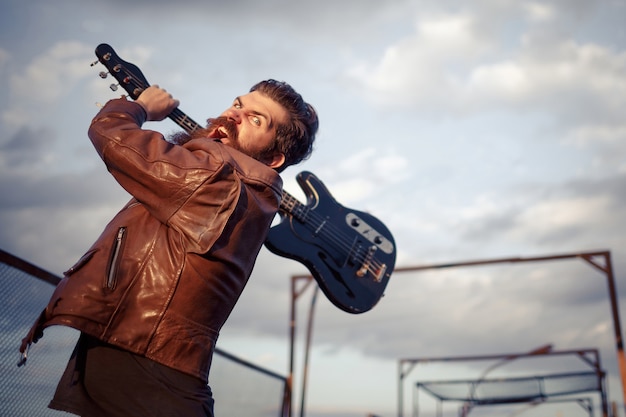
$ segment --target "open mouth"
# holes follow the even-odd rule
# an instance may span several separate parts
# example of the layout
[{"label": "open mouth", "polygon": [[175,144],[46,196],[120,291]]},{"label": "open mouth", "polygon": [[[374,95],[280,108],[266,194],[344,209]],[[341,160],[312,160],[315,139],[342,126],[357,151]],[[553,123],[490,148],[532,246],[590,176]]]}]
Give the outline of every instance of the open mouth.
[{"label": "open mouth", "polygon": [[222,117],[212,119],[208,119],[209,126],[208,127],[209,132],[206,137],[213,139],[222,143],[234,144],[237,140],[237,129],[235,125],[230,121]]},{"label": "open mouth", "polygon": [[210,132],[208,136],[211,138],[217,139],[228,138],[229,136],[227,129],[223,126],[217,126],[219,127],[215,128],[211,131]]},{"label": "open mouth", "polygon": [[228,138],[229,136],[229,134],[227,130],[224,126],[220,126],[216,129],[215,133],[217,134],[217,138],[221,139],[224,138]]},{"label": "open mouth", "polygon": [[212,130],[208,135],[209,138],[213,139],[218,142],[223,143],[224,143],[224,140],[228,141],[229,137],[228,130],[223,126],[218,126],[218,127]]}]

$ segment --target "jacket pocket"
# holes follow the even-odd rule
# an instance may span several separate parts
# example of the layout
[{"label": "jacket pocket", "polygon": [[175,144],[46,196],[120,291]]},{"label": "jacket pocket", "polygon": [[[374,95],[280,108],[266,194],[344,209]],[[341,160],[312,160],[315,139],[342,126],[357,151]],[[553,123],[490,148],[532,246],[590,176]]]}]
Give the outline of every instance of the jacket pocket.
[{"label": "jacket pocket", "polygon": [[117,280],[117,274],[118,274],[122,257],[124,243],[126,239],[126,227],[120,227],[116,235],[115,240],[112,247],[109,261],[107,271],[104,287],[111,290],[115,288]]}]

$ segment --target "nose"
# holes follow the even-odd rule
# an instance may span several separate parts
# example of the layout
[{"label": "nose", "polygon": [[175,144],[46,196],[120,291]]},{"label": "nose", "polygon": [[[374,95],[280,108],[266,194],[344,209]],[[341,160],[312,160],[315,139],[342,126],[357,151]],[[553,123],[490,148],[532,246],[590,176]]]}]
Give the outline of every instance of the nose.
[{"label": "nose", "polygon": [[237,109],[230,109],[225,112],[224,116],[228,119],[238,124],[240,123],[242,119],[241,114]]}]

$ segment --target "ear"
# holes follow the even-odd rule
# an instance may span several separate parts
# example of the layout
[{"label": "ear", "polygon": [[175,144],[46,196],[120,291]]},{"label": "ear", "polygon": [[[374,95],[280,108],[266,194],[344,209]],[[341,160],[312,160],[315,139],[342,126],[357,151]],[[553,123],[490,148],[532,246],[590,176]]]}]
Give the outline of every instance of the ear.
[{"label": "ear", "polygon": [[281,167],[285,162],[285,155],[282,153],[275,153],[271,158],[270,156],[269,162],[266,162],[266,166],[267,165],[271,168],[276,169]]}]

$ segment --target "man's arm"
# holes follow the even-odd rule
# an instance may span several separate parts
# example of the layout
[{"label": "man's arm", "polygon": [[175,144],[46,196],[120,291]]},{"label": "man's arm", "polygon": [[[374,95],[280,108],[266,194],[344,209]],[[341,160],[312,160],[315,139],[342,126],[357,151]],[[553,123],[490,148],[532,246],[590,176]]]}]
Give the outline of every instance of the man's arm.
[{"label": "man's arm", "polygon": [[207,178],[212,176],[222,163],[221,158],[213,162],[213,155],[206,152],[194,152],[166,141],[160,132],[140,128],[147,119],[155,121],[164,117],[172,111],[178,103],[165,91],[155,86],[147,89],[140,95],[144,98],[135,102],[124,99],[111,100],[104,106],[92,121],[88,134],[96,150],[106,165],[108,170],[125,190],[139,201],[157,218],[164,223],[168,222],[172,214],[188,201],[189,197]]},{"label": "man's arm", "polygon": [[147,121],[159,121],[165,118],[180,104],[179,100],[174,99],[170,93],[156,85],[152,85],[142,92],[139,97],[135,101],[142,106],[147,116]]}]

